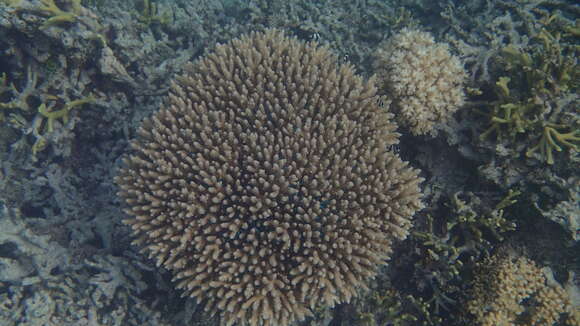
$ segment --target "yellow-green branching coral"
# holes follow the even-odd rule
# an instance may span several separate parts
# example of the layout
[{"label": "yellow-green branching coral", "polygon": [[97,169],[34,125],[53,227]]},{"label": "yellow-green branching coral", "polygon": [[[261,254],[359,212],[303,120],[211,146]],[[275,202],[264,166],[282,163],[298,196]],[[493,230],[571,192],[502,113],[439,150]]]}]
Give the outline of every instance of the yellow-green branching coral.
[{"label": "yellow-green branching coral", "polygon": [[159,7],[154,1],[150,0],[143,0],[141,4],[142,4],[142,11],[138,14],[137,18],[140,23],[147,27],[155,24],[164,25],[170,23],[170,13],[166,12],[160,14]]},{"label": "yellow-green branching coral", "polygon": [[30,12],[47,17],[46,21],[42,24],[42,28],[46,28],[52,26],[56,26],[64,24],[75,23],[82,10],[81,0],[69,0],[60,2],[58,6],[54,0],[39,0],[40,4],[36,5],[26,2],[23,3],[22,0],[6,0],[5,2],[10,6],[14,8],[18,11],[23,11]]},{"label": "yellow-green branching coral", "polygon": [[80,12],[81,8],[80,0],[70,0],[68,3],[70,11],[66,11],[60,8],[55,4],[54,0],[40,0],[43,5],[38,9],[50,17],[44,22],[43,27],[47,27],[51,26],[64,24],[69,23],[73,23],[77,20],[77,16]]},{"label": "yellow-green branching coral", "polygon": [[397,326],[413,324],[419,321],[417,317],[405,311],[404,303],[408,305],[409,298],[405,297],[393,288],[385,290],[376,289],[370,292],[368,296],[360,303],[360,307],[356,317],[356,325],[365,326],[374,326],[383,325],[388,322],[388,324]]},{"label": "yellow-green branching coral", "polygon": [[94,102],[94,97],[90,96],[84,98],[71,101],[66,103],[61,109],[55,110],[53,106],[47,106],[46,103],[41,103],[38,108],[38,112],[32,122],[32,126],[31,128],[32,134],[35,138],[35,142],[32,146],[32,153],[34,157],[48,146],[49,142],[47,138],[51,133],[55,131],[55,122],[60,119],[65,125],[69,120],[69,113],[73,108],[81,106],[85,104]]},{"label": "yellow-green branching coral", "polygon": [[9,7],[17,7],[22,0],[2,0],[0,3],[4,3]]},{"label": "yellow-green branching coral", "polygon": [[[505,69],[494,85],[493,99],[485,104],[492,109],[487,112],[478,112],[489,117],[489,125],[480,136],[482,140],[495,133],[499,141],[505,141],[504,135],[508,135],[511,142],[533,142],[533,146],[526,144],[528,149],[525,153],[527,157],[540,157],[549,164],[554,164],[554,151],[560,152],[565,147],[577,151],[578,137],[577,127],[565,117],[573,114],[575,100],[566,100],[575,97],[575,93],[580,85],[580,69],[577,63],[578,46],[566,39],[570,26],[563,26],[555,13],[539,21],[541,26],[530,37],[531,41],[525,48],[509,45],[502,50],[500,58],[503,62]],[[534,155],[537,151],[541,155]]]},{"label": "yellow-green branching coral", "polygon": [[39,114],[44,117],[47,121],[47,132],[50,133],[54,131],[54,122],[58,119],[62,119],[65,124],[68,122],[69,116],[69,112],[74,108],[94,101],[94,97],[87,97],[80,99],[76,100],[66,103],[62,109],[54,111],[47,107],[45,103],[41,104],[38,109]]},{"label": "yellow-green branching coral", "polygon": [[526,157],[532,157],[533,154],[538,151],[548,164],[554,164],[553,150],[560,152],[563,150],[563,146],[575,151],[578,151],[578,144],[580,144],[580,129],[576,129],[568,132],[561,131],[567,129],[567,126],[553,124],[549,124],[544,127],[543,132],[538,143],[526,152]]},{"label": "yellow-green branching coral", "polygon": [[497,104],[493,105],[492,112],[489,114],[491,126],[480,135],[480,139],[484,139],[491,134],[494,133],[499,137],[506,135],[513,138],[516,134],[525,132],[531,128],[536,120],[533,117],[533,113],[538,112],[540,108],[534,102],[520,103],[511,103],[510,102],[503,104]]},{"label": "yellow-green branching coral", "polygon": [[80,0],[70,0],[65,2],[65,3],[70,11],[66,11],[57,6],[54,0],[40,0],[43,6],[41,6],[37,9],[51,16],[56,16],[68,14],[71,14],[75,15],[80,13],[82,7]]},{"label": "yellow-green branching coral", "polygon": [[507,98],[509,98],[510,94],[510,90],[508,85],[511,80],[511,78],[503,76],[504,77],[500,77],[496,83],[496,86],[499,92],[500,97]]},{"label": "yellow-green branching coral", "polygon": [[0,109],[19,109],[23,111],[32,111],[29,102],[29,98],[35,94],[38,78],[37,74],[30,65],[27,69],[27,77],[26,84],[19,90],[13,83],[8,81],[8,77],[6,73],[3,73],[0,77],[0,95],[5,102],[0,102]]}]

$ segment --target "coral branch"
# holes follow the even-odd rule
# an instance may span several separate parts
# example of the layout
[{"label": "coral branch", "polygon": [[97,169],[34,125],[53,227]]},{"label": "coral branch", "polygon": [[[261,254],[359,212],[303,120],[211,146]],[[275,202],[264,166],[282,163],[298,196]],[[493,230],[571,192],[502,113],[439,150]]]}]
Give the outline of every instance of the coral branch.
[{"label": "coral branch", "polygon": [[565,133],[559,132],[556,128],[563,128],[566,126],[551,124],[546,126],[545,126],[541,137],[538,144],[529,149],[526,153],[526,157],[532,157],[533,153],[539,150],[542,156],[549,165],[554,164],[553,150],[560,152],[563,150],[562,145],[577,152],[578,148],[576,143],[580,141],[580,130],[575,130]]}]

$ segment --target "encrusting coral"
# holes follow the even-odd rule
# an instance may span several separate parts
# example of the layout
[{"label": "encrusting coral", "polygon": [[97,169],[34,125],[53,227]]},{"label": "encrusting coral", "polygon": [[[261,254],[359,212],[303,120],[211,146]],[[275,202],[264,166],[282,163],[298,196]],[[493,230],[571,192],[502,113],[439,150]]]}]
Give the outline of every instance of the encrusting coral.
[{"label": "encrusting coral", "polygon": [[445,123],[456,110],[463,105],[465,97],[463,87],[466,77],[464,68],[458,58],[450,53],[447,45],[436,43],[430,34],[416,30],[405,28],[386,42],[378,51],[376,56],[375,67],[380,80],[380,85],[393,101],[393,106],[398,122],[405,126],[415,135],[436,134],[436,125]]},{"label": "encrusting coral", "polygon": [[199,299],[212,314],[219,313],[224,325],[286,325],[310,315],[313,307],[349,301],[391,253],[393,241],[406,238],[415,212],[422,207],[418,172],[387,149],[398,140],[391,114],[379,108],[373,80],[366,82],[354,74],[352,66],[340,64],[327,48],[302,43],[275,30],[254,33],[217,47],[214,52],[189,65],[173,84],[165,107],[144,122],[116,180],[121,189],[119,194],[128,205],[126,223],[131,225],[138,243],[160,264],[173,271],[175,281],[184,294]]}]

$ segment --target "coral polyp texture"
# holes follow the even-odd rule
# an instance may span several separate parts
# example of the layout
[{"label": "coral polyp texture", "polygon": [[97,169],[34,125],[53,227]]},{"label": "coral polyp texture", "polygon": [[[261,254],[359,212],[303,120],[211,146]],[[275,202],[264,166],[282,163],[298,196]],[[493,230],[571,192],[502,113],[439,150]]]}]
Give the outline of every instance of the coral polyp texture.
[{"label": "coral polyp texture", "polygon": [[121,196],[127,203],[130,217],[126,221],[133,229],[137,241],[153,259],[173,272],[176,286],[205,305],[207,312],[220,315],[222,325],[288,325],[311,314],[311,310],[320,305],[332,306],[349,301],[390,255],[393,241],[406,237],[415,212],[422,207],[418,172],[387,149],[399,139],[391,115],[378,107],[374,83],[355,75],[351,66],[338,64],[337,58],[326,48],[300,42],[274,29],[261,33],[253,33],[217,47],[214,52],[189,65],[172,85],[165,106],[143,123],[117,179]]},{"label": "coral polyp texture", "polygon": [[571,294],[554,280],[549,282],[542,269],[531,260],[525,257],[519,257],[512,253],[500,253],[484,260],[479,266],[471,293],[471,299],[466,306],[467,310],[475,317],[477,324],[482,326],[515,325],[529,326],[536,325],[578,325],[580,321],[580,312],[571,300]]},{"label": "coral polyp texture", "polygon": [[415,135],[436,134],[437,126],[445,123],[456,110],[463,105],[465,97],[463,88],[466,77],[465,69],[459,59],[451,54],[446,44],[436,43],[430,34],[412,29],[404,29],[392,37],[377,51],[375,64],[375,68],[380,81],[380,87],[393,101],[393,108],[398,122],[407,128]]}]

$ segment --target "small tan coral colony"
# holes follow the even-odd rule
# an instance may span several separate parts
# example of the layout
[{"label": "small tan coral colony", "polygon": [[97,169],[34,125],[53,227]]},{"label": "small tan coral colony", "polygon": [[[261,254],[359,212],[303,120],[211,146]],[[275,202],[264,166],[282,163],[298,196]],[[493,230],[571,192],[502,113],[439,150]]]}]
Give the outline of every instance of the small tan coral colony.
[{"label": "small tan coral colony", "polygon": [[132,228],[139,244],[160,264],[173,271],[177,287],[204,304],[208,311],[219,314],[224,325],[286,325],[310,315],[312,307],[349,301],[389,256],[393,240],[406,238],[414,212],[421,208],[418,172],[387,149],[399,139],[391,115],[378,107],[373,80],[366,82],[354,74],[351,66],[338,64],[338,59],[325,48],[286,37],[280,32],[271,30],[264,33],[254,33],[223,45],[191,65],[173,83],[166,105],[142,124],[117,180],[130,217],[126,221]]},{"label": "small tan coral colony", "polygon": [[443,43],[437,43],[429,33],[407,28],[392,36],[377,52],[375,66],[379,80],[381,92],[387,93],[393,101],[392,109],[395,113],[397,122],[404,126],[414,135],[435,135],[439,126],[447,122],[451,115],[464,104],[465,97],[463,88],[467,75],[462,64],[459,59],[451,54],[447,45]]}]

